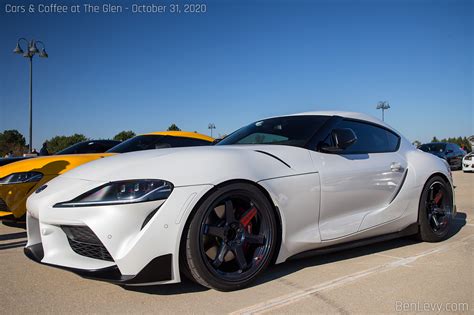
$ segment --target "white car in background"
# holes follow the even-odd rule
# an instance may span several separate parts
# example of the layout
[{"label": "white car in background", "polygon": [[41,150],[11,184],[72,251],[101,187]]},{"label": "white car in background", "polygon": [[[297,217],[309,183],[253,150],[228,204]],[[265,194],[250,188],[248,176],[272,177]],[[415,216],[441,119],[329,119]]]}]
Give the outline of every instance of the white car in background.
[{"label": "white car in background", "polygon": [[455,211],[452,179],[448,165],[436,156],[417,150],[399,133],[379,120],[363,114],[342,112],[312,112],[259,120],[234,132],[215,146],[154,150],[124,154],[90,162],[54,179],[36,191],[28,200],[26,255],[37,262],[69,270],[85,277],[128,285],[172,283],[180,282],[182,274],[205,286],[225,291],[239,289],[248,285],[272,262],[281,263],[292,257],[356,246],[406,235],[417,234],[421,240],[434,242],[446,239]]},{"label": "white car in background", "polygon": [[474,165],[473,160],[474,154],[471,152],[463,157],[462,164],[463,173],[464,172],[473,172],[474,170]]}]

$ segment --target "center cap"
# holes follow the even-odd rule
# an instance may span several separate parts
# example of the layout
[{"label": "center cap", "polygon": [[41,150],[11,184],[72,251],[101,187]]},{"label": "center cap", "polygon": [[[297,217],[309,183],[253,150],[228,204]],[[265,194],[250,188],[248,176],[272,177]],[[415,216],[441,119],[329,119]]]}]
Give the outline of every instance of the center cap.
[{"label": "center cap", "polygon": [[231,241],[235,239],[237,234],[235,230],[231,228],[231,229],[228,230],[227,234],[227,238],[230,242]]}]

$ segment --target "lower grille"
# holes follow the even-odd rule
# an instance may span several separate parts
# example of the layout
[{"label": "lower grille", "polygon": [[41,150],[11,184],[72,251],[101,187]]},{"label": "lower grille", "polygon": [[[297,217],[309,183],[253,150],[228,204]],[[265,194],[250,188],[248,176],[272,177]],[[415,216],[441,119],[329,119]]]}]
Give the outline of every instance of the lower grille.
[{"label": "lower grille", "polygon": [[10,211],[7,205],[3,199],[1,197],[0,199],[0,211],[4,211],[8,212]]},{"label": "lower grille", "polygon": [[92,258],[97,259],[109,261],[114,261],[110,254],[105,247],[94,233],[89,227],[85,226],[60,226],[66,234],[68,239],[69,244],[74,252],[80,255]]}]

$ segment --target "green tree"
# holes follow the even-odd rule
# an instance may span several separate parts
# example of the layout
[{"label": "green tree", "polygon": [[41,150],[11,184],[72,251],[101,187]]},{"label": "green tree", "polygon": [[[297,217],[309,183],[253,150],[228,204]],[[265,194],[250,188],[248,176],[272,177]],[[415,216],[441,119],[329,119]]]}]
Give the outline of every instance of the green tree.
[{"label": "green tree", "polygon": [[66,148],[77,143],[88,140],[89,139],[82,134],[73,134],[75,135],[67,136],[56,136],[47,141],[48,148],[49,154],[53,154]]},{"label": "green tree", "polygon": [[120,132],[113,137],[113,140],[120,141],[124,141],[131,138],[135,137],[137,135],[132,131],[131,130],[125,131],[125,130]]},{"label": "green tree", "polygon": [[412,144],[416,147],[418,147],[423,144],[419,141],[417,140],[415,140],[415,142],[414,140]]},{"label": "green tree", "polygon": [[8,152],[13,151],[14,155],[19,156],[26,152],[26,142],[24,136],[17,130],[5,130],[4,132],[0,132],[0,156],[2,157],[8,153]]},{"label": "green tree", "polygon": [[453,143],[458,145],[463,148],[469,152],[473,151],[472,150],[472,147],[470,143],[467,138],[468,137],[464,137],[458,136],[460,137],[453,137],[443,138],[440,140],[439,140],[435,137],[432,138],[434,139],[430,142],[440,142]]},{"label": "green tree", "polygon": [[167,131],[181,131],[181,130],[177,125],[173,123],[174,124],[172,124],[168,127]]}]

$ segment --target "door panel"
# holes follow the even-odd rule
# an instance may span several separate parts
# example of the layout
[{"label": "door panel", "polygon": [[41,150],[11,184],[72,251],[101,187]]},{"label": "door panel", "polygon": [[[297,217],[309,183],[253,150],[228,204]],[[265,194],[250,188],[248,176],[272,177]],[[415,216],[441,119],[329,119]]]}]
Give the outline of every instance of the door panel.
[{"label": "door panel", "polygon": [[320,164],[321,192],[321,203],[319,223],[322,240],[338,238],[357,232],[365,216],[372,211],[379,211],[389,205],[402,182],[407,163],[396,153],[377,153],[344,155],[317,153],[315,158]]}]

